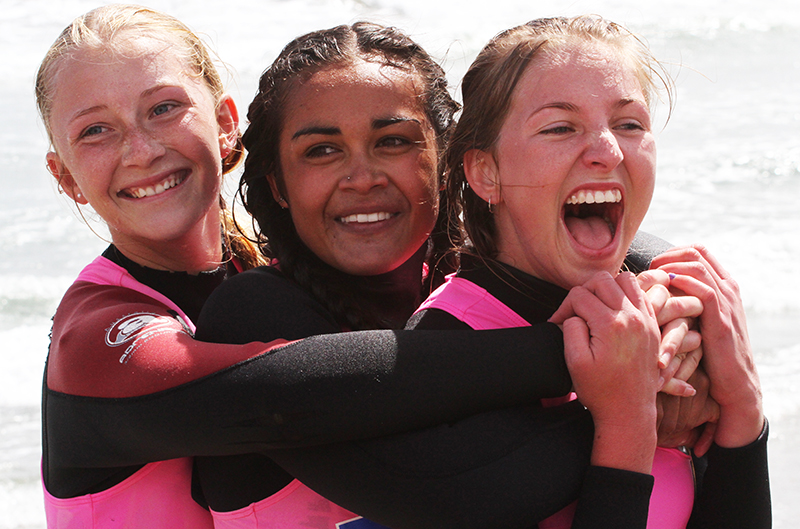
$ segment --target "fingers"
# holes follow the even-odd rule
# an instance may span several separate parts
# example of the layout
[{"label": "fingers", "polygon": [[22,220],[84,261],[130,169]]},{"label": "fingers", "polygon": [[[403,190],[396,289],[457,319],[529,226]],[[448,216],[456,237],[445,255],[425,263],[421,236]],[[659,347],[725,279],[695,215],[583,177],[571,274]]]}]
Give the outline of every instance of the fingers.
[{"label": "fingers", "polygon": [[673,377],[666,380],[660,391],[665,394],[677,397],[690,397],[695,395],[696,391],[692,385],[685,381]]},{"label": "fingers", "polygon": [[646,294],[659,320],[659,324],[662,325],[661,317],[661,313],[667,305],[671,297],[670,291],[664,286],[660,284],[657,284],[646,290]]},{"label": "fingers", "polygon": [[699,438],[696,442],[693,449],[694,453],[697,457],[701,457],[707,453],[713,442],[717,424],[716,422],[707,422],[703,428],[703,431]]},{"label": "fingers", "polygon": [[[699,316],[703,310],[703,305],[700,299],[694,296],[671,296],[666,290],[666,298],[661,305],[661,311],[657,310],[658,322],[660,326],[677,318],[693,318]],[[653,293],[660,298],[664,294],[658,293]]]},{"label": "fingers", "polygon": [[647,291],[656,285],[660,285],[666,288],[669,288],[670,279],[668,274],[662,270],[654,269],[645,271],[636,276],[642,290]]},{"label": "fingers", "polygon": [[572,367],[579,363],[581,359],[584,359],[592,356],[590,345],[590,337],[589,328],[584,320],[579,317],[571,317],[563,322],[563,330],[565,346],[565,358],[572,373]]},{"label": "fingers", "polygon": [[695,374],[699,365],[703,355],[703,351],[701,347],[698,347],[691,351],[683,358],[679,367],[674,376],[676,379],[689,381],[691,377]]},{"label": "fingers", "polygon": [[[659,368],[663,370],[669,366],[678,353],[685,338],[689,331],[691,321],[685,318],[681,318],[671,321],[662,327],[662,336],[659,354]],[[667,378],[671,377],[672,373],[667,374],[661,374]]]},{"label": "fingers", "polygon": [[[644,290],[641,289],[635,275],[629,272],[622,272],[616,276],[614,280],[624,293],[627,299],[635,307],[642,312],[650,315],[655,319],[655,312]],[[618,306],[613,306],[613,308],[621,308],[625,301],[623,298]]]},{"label": "fingers", "polygon": [[659,355],[659,367],[664,370],[677,355],[683,355],[698,348],[701,342],[701,334],[689,328],[694,325],[694,321],[687,318],[679,318],[669,322],[662,327],[662,337]]},{"label": "fingers", "polygon": [[[600,272],[594,276],[582,286],[573,287],[570,291],[562,304],[548,321],[558,324],[562,323],[572,316],[579,316],[588,322],[597,318],[605,309],[620,310],[624,304],[626,299],[626,293],[615,278],[606,272]],[[631,273],[625,273],[625,278],[621,280],[633,296],[637,296],[635,289],[640,290],[639,294],[644,297]]]}]

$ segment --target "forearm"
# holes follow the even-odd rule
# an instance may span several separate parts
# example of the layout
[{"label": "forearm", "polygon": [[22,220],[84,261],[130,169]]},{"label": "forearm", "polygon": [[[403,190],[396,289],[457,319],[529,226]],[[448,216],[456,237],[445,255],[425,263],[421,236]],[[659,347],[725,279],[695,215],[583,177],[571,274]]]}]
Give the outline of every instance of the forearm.
[{"label": "forearm", "polygon": [[[68,466],[88,467],[133,465],[163,459],[193,455],[225,455],[378,436],[427,427],[491,409],[522,404],[566,393],[569,383],[563,359],[531,354],[529,343],[551,343],[554,350],[560,349],[559,334],[547,325],[538,331],[534,328],[493,331],[452,331],[447,349],[442,348],[442,331],[375,331],[314,337],[280,347],[207,377],[160,393],[131,398],[105,399],[51,393],[46,403],[49,431],[57,433],[48,444],[56,459]],[[502,332],[509,344],[496,352],[499,336]]]},{"label": "forearm", "polygon": [[691,520],[687,528],[692,529],[737,529],[769,529],[772,525],[771,504],[767,450],[768,426],[765,422],[761,433],[756,440],[749,445],[737,448],[723,448],[717,445],[712,446],[707,455],[707,468],[702,478]]}]

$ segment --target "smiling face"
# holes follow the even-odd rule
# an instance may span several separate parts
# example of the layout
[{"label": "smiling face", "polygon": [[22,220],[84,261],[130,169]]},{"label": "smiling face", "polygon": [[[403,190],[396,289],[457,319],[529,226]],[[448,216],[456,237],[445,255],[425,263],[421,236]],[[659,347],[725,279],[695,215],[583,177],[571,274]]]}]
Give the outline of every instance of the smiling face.
[{"label": "smiling face", "polygon": [[329,265],[352,275],[376,275],[394,270],[418,250],[432,232],[438,209],[437,151],[435,133],[424,111],[415,75],[403,70],[370,62],[359,61],[320,70],[299,84],[288,100],[280,138],[280,159],[282,186],[273,185],[274,198],[289,209],[298,234],[308,248]]},{"label": "smiling face", "polygon": [[649,206],[654,188],[656,153],[648,106],[635,73],[613,48],[600,44],[589,46],[574,44],[536,57],[527,68],[515,89],[508,114],[492,152],[470,151],[465,158],[465,171],[471,186],[485,201],[493,201],[497,228],[498,259],[540,278],[567,288],[582,284],[598,271],[618,272],[630,244]]},{"label": "smiling face", "polygon": [[125,40],[125,54],[94,50],[82,50],[63,60],[56,75],[50,124],[55,152],[48,155],[48,165],[67,193],[80,203],[89,203],[108,225],[113,241],[131,257],[140,256],[156,260],[148,264],[159,266],[159,258],[152,250],[201,245],[202,237],[219,231],[219,195],[221,180],[221,161],[230,151],[238,120],[233,102],[225,96],[218,105],[203,79],[192,75],[185,59],[171,48],[171,43],[149,37],[133,36]]}]

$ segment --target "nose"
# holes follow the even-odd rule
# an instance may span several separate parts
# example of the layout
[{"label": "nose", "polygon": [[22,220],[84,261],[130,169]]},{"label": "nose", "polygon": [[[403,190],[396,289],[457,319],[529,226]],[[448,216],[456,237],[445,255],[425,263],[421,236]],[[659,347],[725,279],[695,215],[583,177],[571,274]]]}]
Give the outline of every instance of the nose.
[{"label": "nose", "polygon": [[162,144],[154,136],[143,130],[136,128],[126,132],[123,143],[122,163],[127,166],[148,166],[156,159],[163,155],[166,150]]},{"label": "nose", "polygon": [[360,193],[367,193],[376,188],[385,187],[388,185],[388,177],[386,173],[373,158],[367,155],[358,155],[351,158],[350,163],[346,166],[345,171],[339,182],[339,187],[343,190],[348,190]]},{"label": "nose", "polygon": [[588,166],[608,171],[613,169],[622,162],[624,156],[617,139],[613,132],[607,129],[605,129],[592,134],[583,156],[585,162]]}]

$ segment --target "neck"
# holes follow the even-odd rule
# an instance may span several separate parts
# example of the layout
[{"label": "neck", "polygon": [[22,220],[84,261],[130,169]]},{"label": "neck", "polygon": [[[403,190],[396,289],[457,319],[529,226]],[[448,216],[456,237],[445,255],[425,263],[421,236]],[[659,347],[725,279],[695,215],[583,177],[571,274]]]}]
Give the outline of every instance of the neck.
[{"label": "neck", "polygon": [[165,240],[155,240],[126,237],[121,237],[112,231],[112,240],[115,246],[128,258],[140,265],[159,270],[178,271],[194,274],[218,268],[223,258],[219,211],[215,211],[205,217],[186,233],[173,239]]},{"label": "neck", "polygon": [[[353,307],[366,317],[368,328],[402,328],[421,302],[422,268],[428,244],[424,244],[421,248],[399,267],[387,273],[374,276],[358,276],[346,274],[333,268],[326,264],[322,264],[331,274],[330,280],[344,290]],[[342,317],[338,313],[337,318]]]}]

